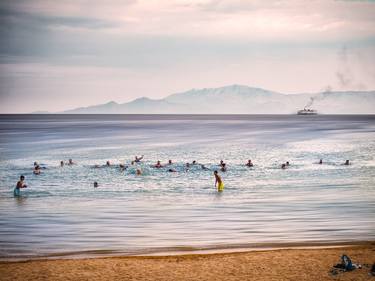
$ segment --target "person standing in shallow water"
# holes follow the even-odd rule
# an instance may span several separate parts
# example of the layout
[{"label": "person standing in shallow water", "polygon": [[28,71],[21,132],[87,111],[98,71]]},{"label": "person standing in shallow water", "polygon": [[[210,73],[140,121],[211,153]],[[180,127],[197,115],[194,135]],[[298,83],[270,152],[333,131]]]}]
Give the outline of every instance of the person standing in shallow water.
[{"label": "person standing in shallow water", "polygon": [[20,177],[20,180],[18,181],[14,190],[14,196],[20,196],[20,189],[22,188],[26,188],[27,186],[24,182],[25,178],[22,174]]},{"label": "person standing in shallow water", "polygon": [[216,170],[214,171],[215,181],[215,187],[217,187],[217,191],[220,192],[222,192],[224,189],[224,184],[221,178],[218,174],[218,171]]}]

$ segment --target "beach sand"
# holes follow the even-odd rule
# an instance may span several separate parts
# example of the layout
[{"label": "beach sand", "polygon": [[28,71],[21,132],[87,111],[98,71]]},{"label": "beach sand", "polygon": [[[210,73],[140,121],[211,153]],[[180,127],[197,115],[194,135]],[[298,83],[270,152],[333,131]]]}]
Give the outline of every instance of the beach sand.
[{"label": "beach sand", "polygon": [[39,260],[20,262],[0,262],[0,280],[106,280],[169,280],[173,281],[186,280],[264,280],[375,280],[375,277],[368,276],[369,268],[365,266],[361,269],[357,269],[351,272],[340,273],[334,276],[329,273],[333,265],[340,262],[340,258],[343,253],[348,254],[354,263],[367,264],[372,265],[375,261],[375,243],[367,243],[363,245],[340,248],[292,249],[267,250],[231,253],[201,254],[195,254],[172,256],[147,256],[80,259]]}]

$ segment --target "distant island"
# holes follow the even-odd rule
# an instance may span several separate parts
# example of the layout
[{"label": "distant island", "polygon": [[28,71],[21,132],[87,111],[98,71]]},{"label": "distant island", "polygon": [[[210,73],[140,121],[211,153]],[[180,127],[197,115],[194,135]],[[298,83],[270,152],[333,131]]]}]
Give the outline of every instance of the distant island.
[{"label": "distant island", "polygon": [[315,109],[320,113],[325,114],[375,114],[375,91],[334,91],[315,93],[287,94],[280,93],[259,88],[250,87],[241,85],[232,85],[224,87],[216,88],[193,89],[185,92],[173,94],[161,99],[152,99],[145,97],[139,98],[130,102],[120,104],[113,101],[103,104],[78,108],[57,113],[70,114],[295,114],[298,110],[302,109],[307,105]]}]

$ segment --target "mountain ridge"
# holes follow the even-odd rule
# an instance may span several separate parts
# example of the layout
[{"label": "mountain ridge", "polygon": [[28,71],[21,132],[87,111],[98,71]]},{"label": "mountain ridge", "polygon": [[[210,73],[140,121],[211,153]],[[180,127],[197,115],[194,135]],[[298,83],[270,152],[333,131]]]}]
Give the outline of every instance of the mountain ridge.
[{"label": "mountain ridge", "polygon": [[191,89],[187,91],[172,94],[160,99],[153,99],[146,97],[141,97],[125,103],[119,103],[112,101],[102,104],[68,110],[58,113],[69,114],[294,114],[300,109],[308,105],[322,113],[329,114],[375,114],[375,91],[336,91],[312,93],[286,94],[259,88],[235,84],[227,86],[215,88]]}]

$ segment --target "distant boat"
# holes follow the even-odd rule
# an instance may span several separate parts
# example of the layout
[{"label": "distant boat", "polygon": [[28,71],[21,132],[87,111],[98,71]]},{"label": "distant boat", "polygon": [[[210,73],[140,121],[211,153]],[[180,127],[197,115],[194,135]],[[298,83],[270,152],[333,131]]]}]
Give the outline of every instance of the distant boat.
[{"label": "distant boat", "polygon": [[308,109],[304,108],[303,110],[299,110],[297,113],[297,115],[316,115],[318,114],[316,110],[310,109]]}]

